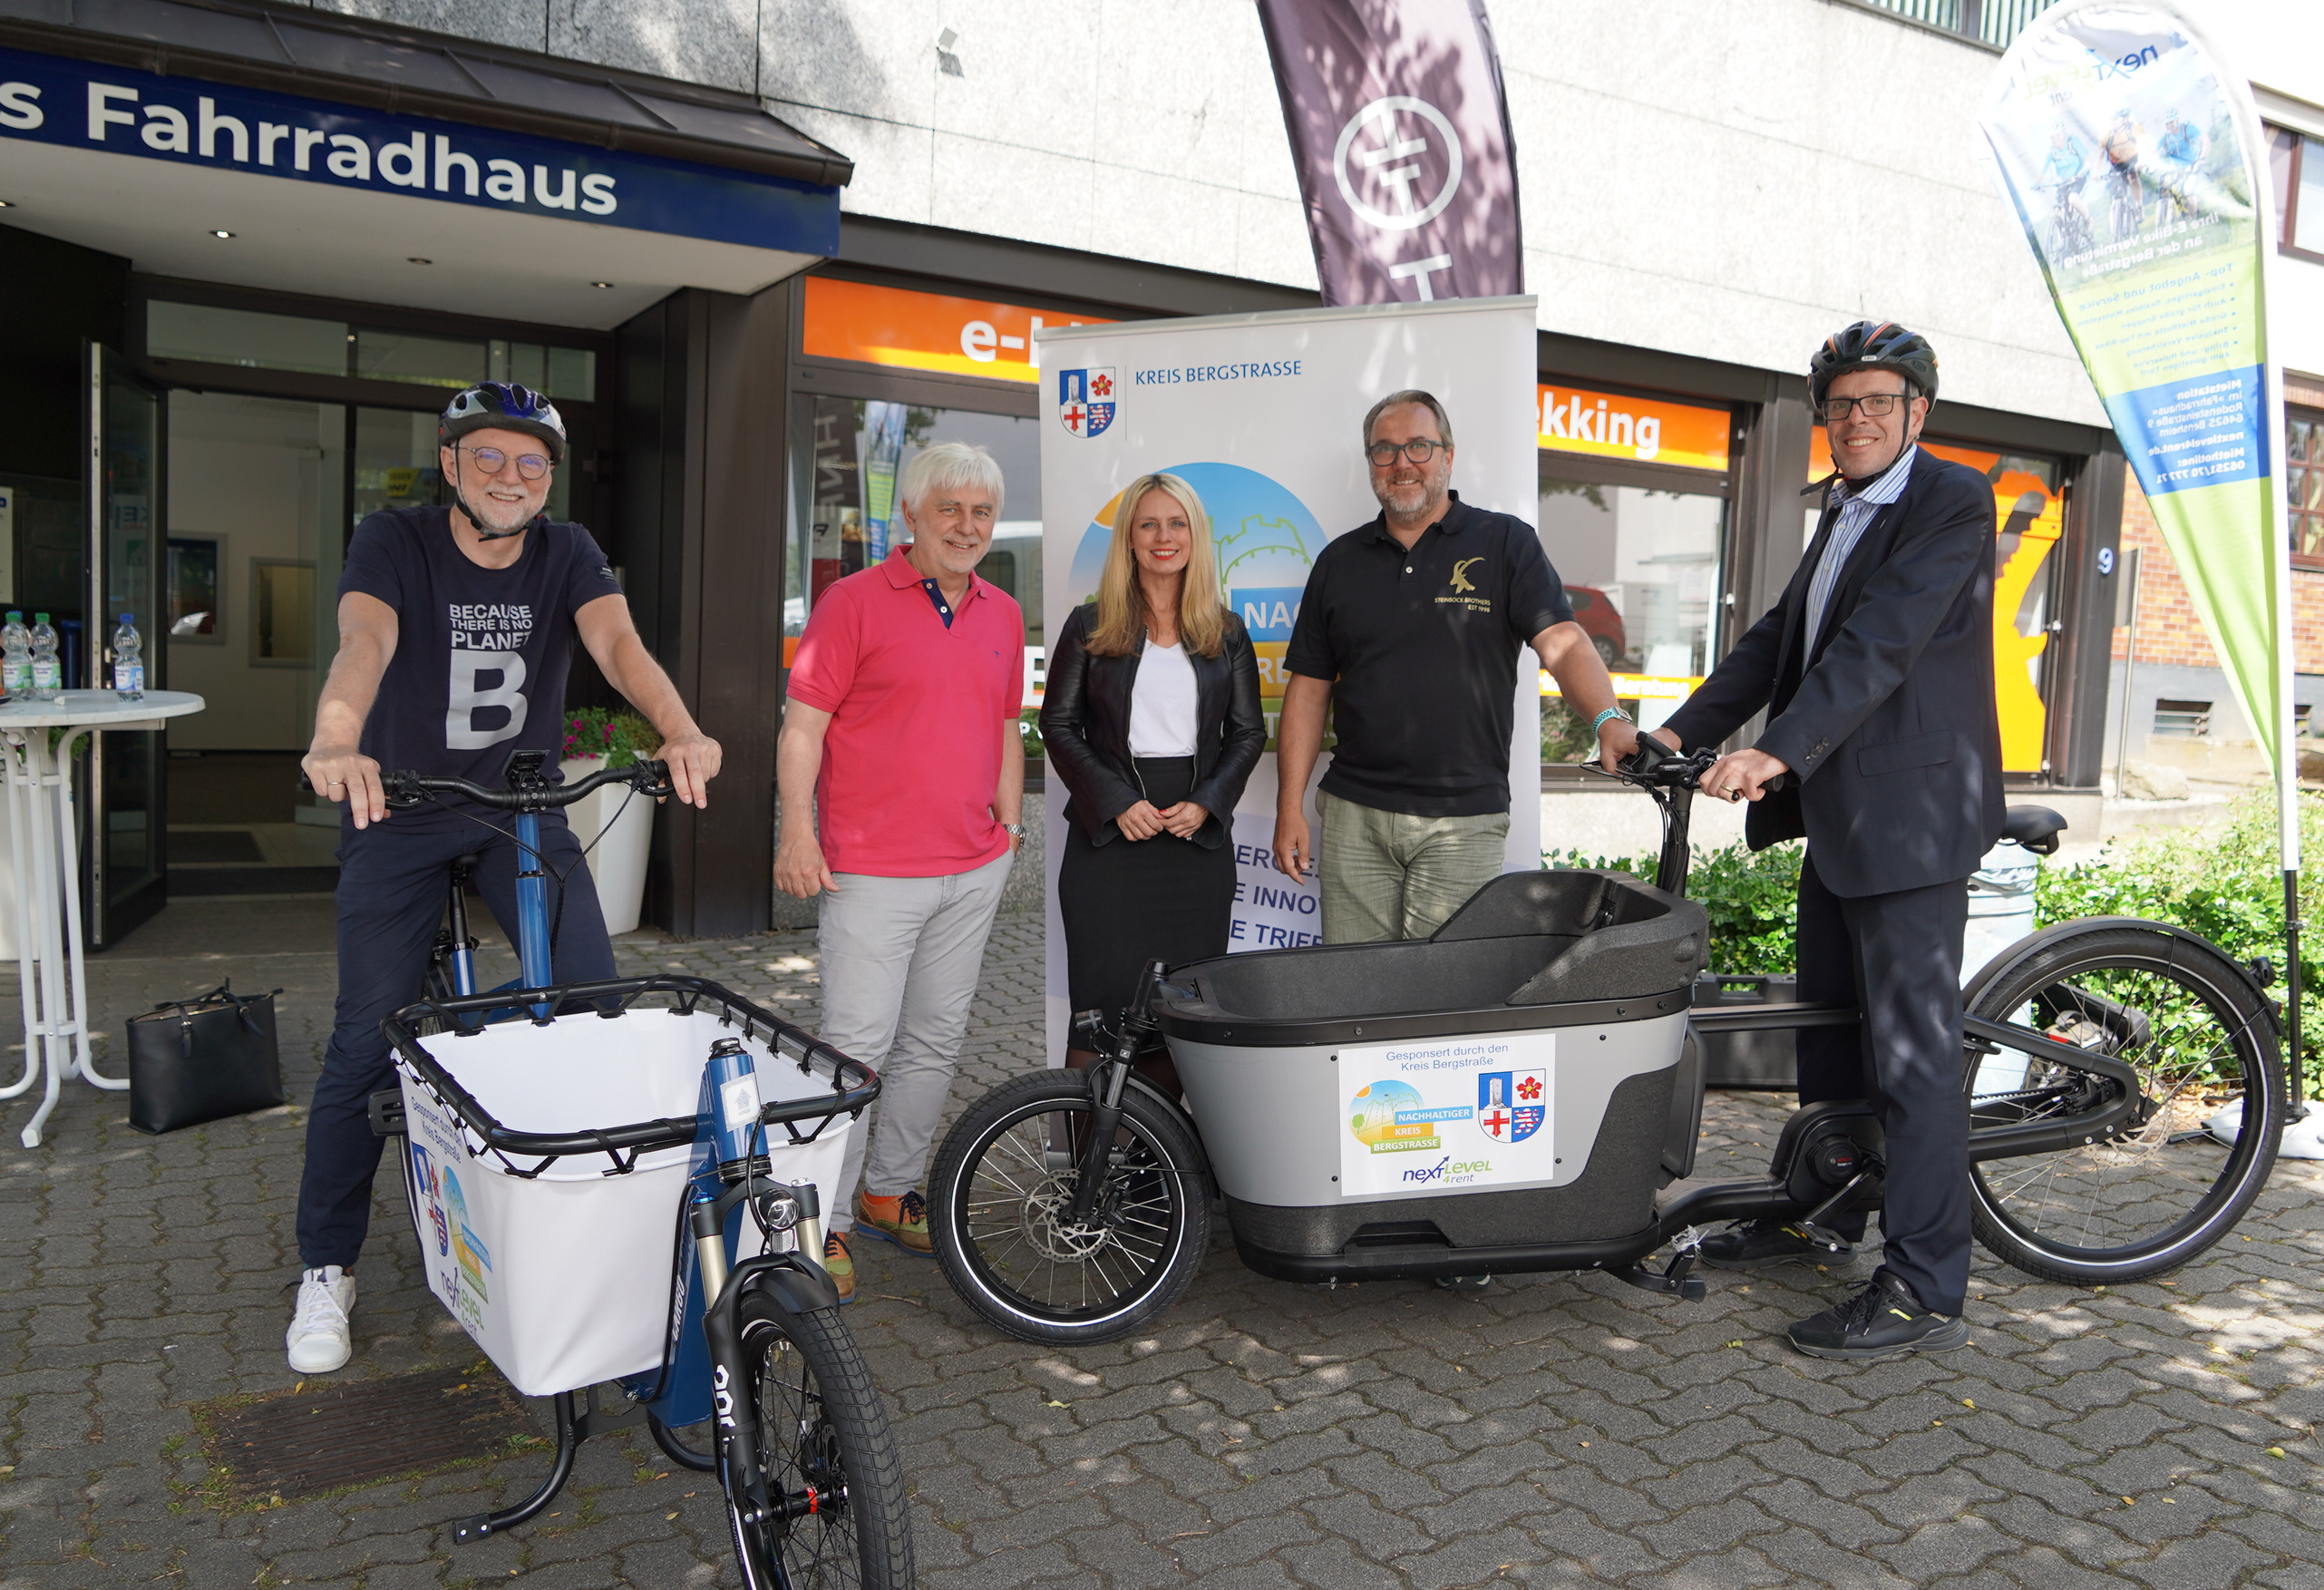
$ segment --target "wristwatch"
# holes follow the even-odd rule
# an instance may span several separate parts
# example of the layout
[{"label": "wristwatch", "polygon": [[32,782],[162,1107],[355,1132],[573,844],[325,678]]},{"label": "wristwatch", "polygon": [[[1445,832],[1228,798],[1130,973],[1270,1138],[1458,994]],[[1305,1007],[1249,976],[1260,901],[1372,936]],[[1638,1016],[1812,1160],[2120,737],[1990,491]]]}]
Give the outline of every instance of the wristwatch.
[{"label": "wristwatch", "polygon": [[1026,831],[1024,824],[1020,823],[1005,823],[1000,825],[1015,839],[1022,840]]}]

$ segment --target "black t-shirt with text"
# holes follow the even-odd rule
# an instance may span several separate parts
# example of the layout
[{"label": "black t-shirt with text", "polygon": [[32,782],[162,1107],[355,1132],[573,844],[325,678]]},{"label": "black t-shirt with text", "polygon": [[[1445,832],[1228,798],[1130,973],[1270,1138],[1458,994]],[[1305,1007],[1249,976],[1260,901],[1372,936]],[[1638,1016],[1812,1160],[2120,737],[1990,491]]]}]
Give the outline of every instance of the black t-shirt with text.
[{"label": "black t-shirt with text", "polygon": [[[396,610],[398,641],[364,729],[360,748],[384,770],[457,776],[497,789],[511,751],[542,749],[553,770],[564,743],[564,692],[577,632],[574,615],[589,601],[621,593],[603,552],[581,525],[554,522],[530,529],[517,561],[502,571],[479,566],[459,549],[447,507],[375,512],[359,525],[345,554],[338,591],[367,594]],[[391,828],[456,820],[447,812],[425,806],[392,815]]]},{"label": "black t-shirt with text", "polygon": [[1289,672],[1332,682],[1334,757],[1320,786],[1336,796],[1375,809],[1429,817],[1484,815],[1509,810],[1510,751],[1520,655],[1533,636],[1574,616],[1533,529],[1513,516],[1472,507],[1453,495],[1444,515],[1406,551],[1377,519],[1328,542],[1312,567],[1284,660]]}]

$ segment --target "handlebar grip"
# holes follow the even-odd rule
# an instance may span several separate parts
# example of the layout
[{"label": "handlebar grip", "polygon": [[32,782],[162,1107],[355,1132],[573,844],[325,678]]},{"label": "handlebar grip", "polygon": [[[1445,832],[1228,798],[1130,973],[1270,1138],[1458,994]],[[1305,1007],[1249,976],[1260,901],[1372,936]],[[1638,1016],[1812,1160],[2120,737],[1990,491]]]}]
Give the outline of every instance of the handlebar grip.
[{"label": "handlebar grip", "polygon": [[647,771],[650,783],[637,785],[638,793],[658,799],[675,794],[675,788],[666,763],[657,758],[641,759],[638,766]]}]

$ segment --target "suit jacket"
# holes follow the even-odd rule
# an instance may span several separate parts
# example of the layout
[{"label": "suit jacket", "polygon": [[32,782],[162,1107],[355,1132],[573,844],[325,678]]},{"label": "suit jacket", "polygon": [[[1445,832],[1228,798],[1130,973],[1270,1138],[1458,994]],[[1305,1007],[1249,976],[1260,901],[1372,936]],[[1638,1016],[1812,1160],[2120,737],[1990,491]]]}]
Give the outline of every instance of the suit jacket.
[{"label": "suit jacket", "polygon": [[[1094,656],[1084,640],[1095,623],[1095,604],[1090,602],[1070,615],[1050,655],[1040,725],[1047,761],[1069,790],[1066,817],[1082,824],[1094,844],[1103,845],[1120,834],[1114,819],[1143,797],[1129,747],[1132,699],[1144,641],[1125,656]],[[1267,733],[1254,651],[1241,619],[1230,611],[1219,656],[1188,655],[1197,680],[1198,727],[1195,782],[1188,796],[1210,815],[1192,842],[1212,850],[1226,842],[1235,805],[1263,750]]]},{"label": "suit jacket", "polygon": [[1815,536],[1780,600],[1744,637],[1668,725],[1689,746],[1720,743],[1764,707],[1771,717],[1756,747],[1784,761],[1797,775],[1749,811],[1745,833],[1753,849],[1804,834],[1826,886],[1843,898],[1896,892],[1967,878],[1998,837],[2005,810],[1993,674],[1992,608],[1995,506],[1989,482],[1978,472],[1919,450],[1900,499],[1878,509],[1843,567],[1813,653],[1804,632],[1809,585],[1839,517],[1829,493]]}]

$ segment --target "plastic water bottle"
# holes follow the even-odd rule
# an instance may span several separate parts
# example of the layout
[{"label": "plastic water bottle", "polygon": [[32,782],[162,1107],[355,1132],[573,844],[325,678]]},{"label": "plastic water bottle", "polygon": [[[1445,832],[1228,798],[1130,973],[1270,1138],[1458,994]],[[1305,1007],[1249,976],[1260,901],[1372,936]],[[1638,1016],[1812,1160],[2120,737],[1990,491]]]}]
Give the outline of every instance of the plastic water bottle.
[{"label": "plastic water bottle", "polygon": [[36,700],[50,701],[57,699],[62,692],[61,667],[58,656],[58,638],[46,612],[37,612],[31,635],[32,649],[32,694]]},{"label": "plastic water bottle", "polygon": [[30,631],[24,624],[22,611],[7,610],[5,629],[0,629],[0,688],[11,696],[29,697],[32,687],[32,646]]},{"label": "plastic water bottle", "polygon": [[141,658],[141,639],[134,625],[132,613],[122,612],[112,639],[114,692],[121,700],[141,700],[144,693],[144,668]]}]

